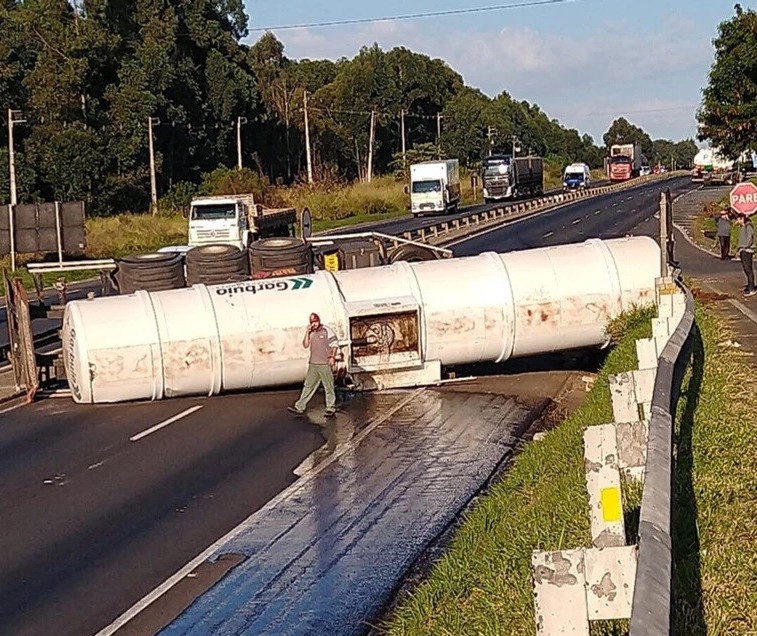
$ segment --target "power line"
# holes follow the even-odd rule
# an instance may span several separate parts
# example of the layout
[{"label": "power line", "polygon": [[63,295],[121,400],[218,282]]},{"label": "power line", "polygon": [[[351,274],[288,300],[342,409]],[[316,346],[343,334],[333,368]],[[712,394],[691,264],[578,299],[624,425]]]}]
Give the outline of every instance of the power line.
[{"label": "power line", "polygon": [[510,9],[562,4],[578,0],[527,0],[522,2],[508,4],[430,12],[409,14],[381,17],[350,19],[322,22],[270,26],[251,28],[250,32],[258,32],[274,30],[283,30],[305,28],[315,28],[372,23],[386,21],[394,21],[435,17],[442,17],[456,15],[498,11]]}]

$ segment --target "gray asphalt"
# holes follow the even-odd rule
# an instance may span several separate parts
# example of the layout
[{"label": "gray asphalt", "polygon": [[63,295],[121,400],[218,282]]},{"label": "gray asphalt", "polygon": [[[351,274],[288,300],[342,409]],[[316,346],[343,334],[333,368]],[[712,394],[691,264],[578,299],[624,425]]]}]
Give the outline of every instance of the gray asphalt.
[{"label": "gray asphalt", "polygon": [[651,184],[585,201],[579,201],[477,236],[466,239],[451,247],[454,256],[470,256],[486,251],[504,252],[583,241],[590,238],[610,239],[632,233],[657,236],[653,224],[639,232],[639,227],[650,219],[657,212],[660,193],[669,187],[673,197],[694,188],[689,177],[682,177],[659,183]]},{"label": "gray asphalt", "polygon": [[[108,623],[192,558],[294,481],[293,469],[325,441],[318,426],[289,416],[284,407],[295,398],[292,390],[214,398],[210,400],[169,400],[157,403],[77,407],[67,399],[48,400],[0,415],[0,497],[4,525],[0,545],[0,632],[4,634],[90,634]],[[492,249],[500,251],[581,240],[593,235],[605,237],[622,235],[641,225],[645,233],[654,233],[653,215],[661,185],[656,185],[585,201],[462,242],[453,249],[459,256]],[[128,438],[195,405],[202,405],[202,409],[134,443]],[[687,178],[668,183],[674,193],[691,187]]]}]

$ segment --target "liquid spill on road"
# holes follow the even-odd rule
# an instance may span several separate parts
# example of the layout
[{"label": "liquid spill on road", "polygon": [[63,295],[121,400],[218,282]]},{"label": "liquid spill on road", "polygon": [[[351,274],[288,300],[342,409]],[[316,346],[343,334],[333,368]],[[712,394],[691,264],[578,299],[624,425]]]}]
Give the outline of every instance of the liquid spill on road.
[{"label": "liquid spill on road", "polygon": [[532,409],[502,395],[428,390],[421,392],[357,444],[349,443],[358,428],[354,423],[372,420],[357,414],[376,413],[401,401],[397,394],[366,396],[346,406],[331,429],[324,430],[327,440],[322,457],[313,457],[311,467],[341,446],[342,453],[313,479],[304,479],[293,485],[276,505],[257,512],[248,528],[216,553],[211,560],[229,553],[244,555],[247,559],[198,599],[160,634],[332,634],[338,636],[365,633],[368,623],[391,598],[392,590],[413,562],[485,483],[535,416]]}]

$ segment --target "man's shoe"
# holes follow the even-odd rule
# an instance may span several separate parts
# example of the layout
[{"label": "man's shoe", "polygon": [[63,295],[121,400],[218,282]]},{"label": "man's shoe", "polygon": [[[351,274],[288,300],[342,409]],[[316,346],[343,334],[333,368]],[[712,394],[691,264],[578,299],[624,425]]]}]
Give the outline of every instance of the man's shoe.
[{"label": "man's shoe", "polygon": [[336,413],[336,411],[334,410],[326,410],[325,415],[327,417],[332,418],[330,417],[335,417]]},{"label": "man's shoe", "polygon": [[750,297],[756,295],[757,293],[757,289],[751,289],[753,290],[748,290],[744,292],[744,296],[746,297]]},{"label": "man's shoe", "polygon": [[289,406],[288,408],[287,406],[287,410],[298,415],[303,415],[306,413],[303,411],[301,411],[296,408],[292,406]]}]

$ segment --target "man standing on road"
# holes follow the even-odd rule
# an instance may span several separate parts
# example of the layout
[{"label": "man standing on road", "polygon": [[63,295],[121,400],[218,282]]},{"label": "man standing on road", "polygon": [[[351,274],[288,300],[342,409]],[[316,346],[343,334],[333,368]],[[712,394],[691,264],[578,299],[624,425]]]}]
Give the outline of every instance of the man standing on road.
[{"label": "man standing on road", "polygon": [[720,247],[720,260],[730,260],[730,244],[731,222],[728,210],[724,210],[721,211],[717,221],[717,235]]},{"label": "man standing on road", "polygon": [[755,288],[753,265],[753,257],[755,241],[754,236],[754,229],[751,221],[746,215],[739,215],[737,222],[740,227],[738,245],[738,249],[743,269],[747,279],[747,284],[744,290],[744,296],[747,297],[757,294],[757,288]]},{"label": "man standing on road", "polygon": [[302,344],[305,349],[310,349],[310,356],[308,369],[300,397],[293,407],[288,407],[290,411],[300,415],[304,414],[307,404],[317,391],[318,387],[322,382],[324,387],[326,404],[326,417],[333,417],[335,413],[335,406],[336,402],[333,370],[338,349],[336,337],[331,330],[321,324],[320,317],[315,313],[311,313],[309,320],[309,325],[303,338]]}]

